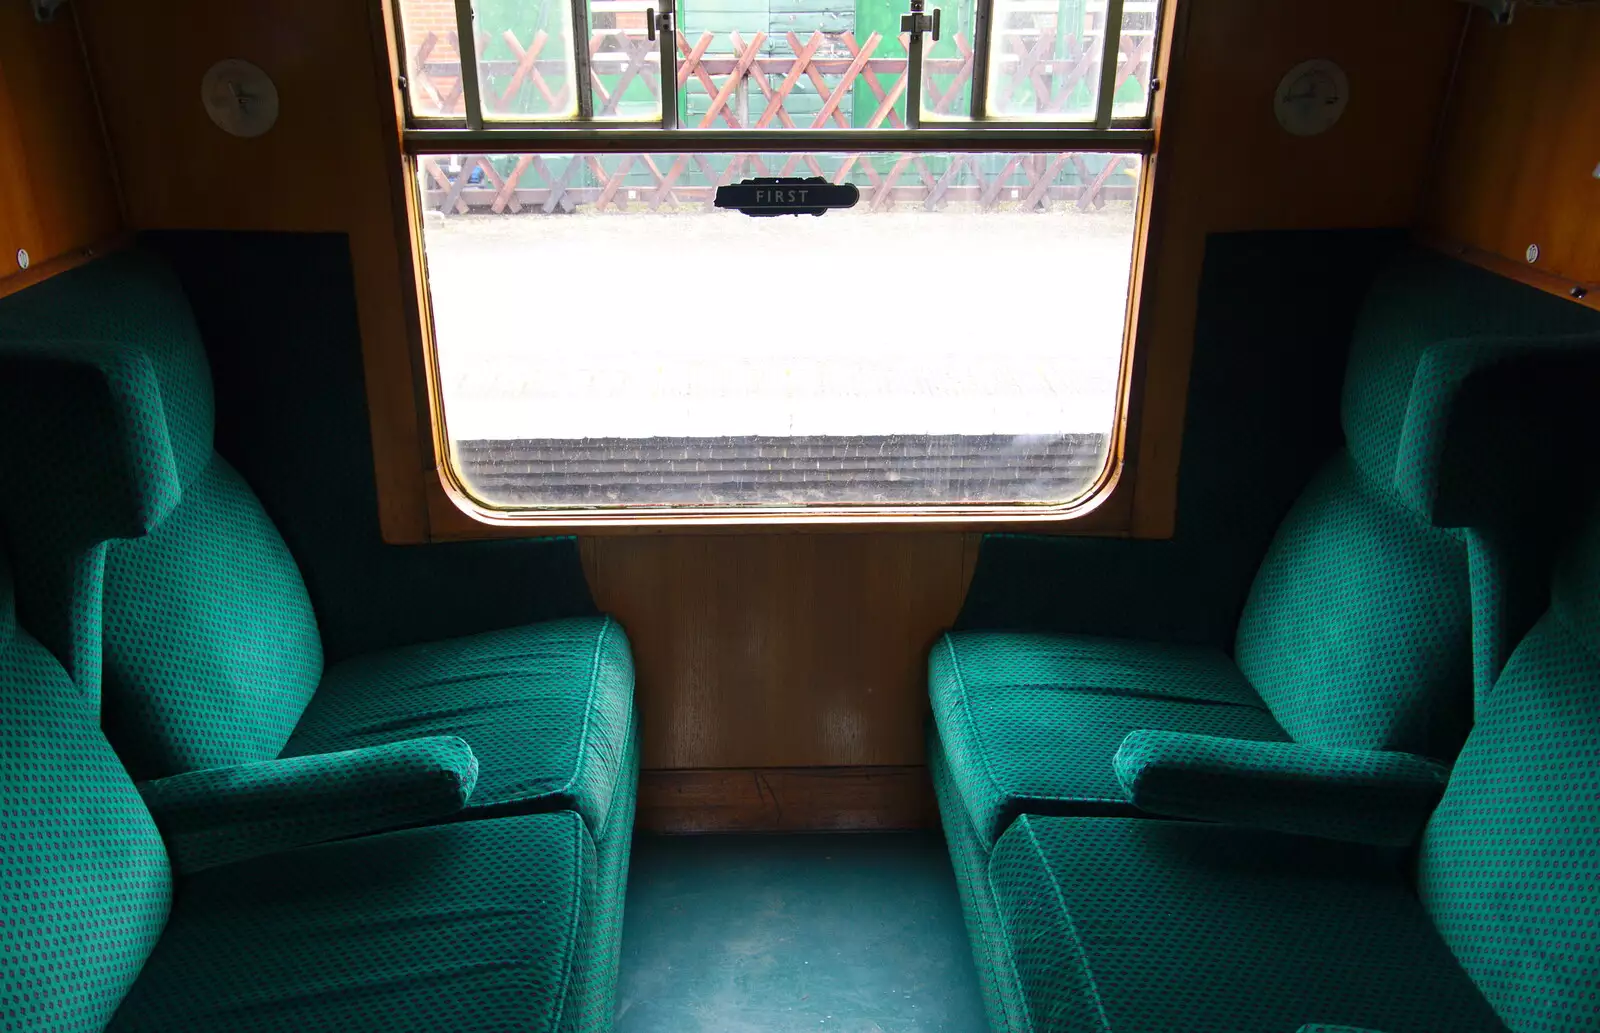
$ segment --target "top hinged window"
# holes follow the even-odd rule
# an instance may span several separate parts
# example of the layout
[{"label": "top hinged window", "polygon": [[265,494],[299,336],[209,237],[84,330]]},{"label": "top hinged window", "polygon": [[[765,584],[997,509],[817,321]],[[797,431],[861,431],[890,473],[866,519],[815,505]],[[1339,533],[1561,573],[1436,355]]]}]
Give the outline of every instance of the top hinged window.
[{"label": "top hinged window", "polygon": [[1128,136],[1129,150],[1148,127],[1161,13],[1159,0],[398,0],[404,81],[412,140],[522,131],[655,130],[766,130],[823,138],[847,130],[931,131],[1034,128]]}]

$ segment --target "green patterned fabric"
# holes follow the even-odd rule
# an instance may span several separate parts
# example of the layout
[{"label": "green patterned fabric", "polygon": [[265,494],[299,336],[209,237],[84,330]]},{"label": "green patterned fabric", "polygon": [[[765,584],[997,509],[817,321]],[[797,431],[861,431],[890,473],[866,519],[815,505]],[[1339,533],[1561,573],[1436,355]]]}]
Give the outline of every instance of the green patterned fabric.
[{"label": "green patterned fabric", "polygon": [[166,933],[106,1033],[435,1033],[489,1033],[562,1030],[571,993],[585,894],[595,877],[595,849],[580,818],[568,812],[442,825],[325,844],[201,872],[184,880]]},{"label": "green patterned fabric", "polygon": [[195,771],[137,784],[165,840],[171,859],[181,874],[289,849],[448,817],[466,805],[478,777],[478,764],[469,746],[459,738],[442,736],[405,741],[364,749]]},{"label": "green patterned fabric", "polygon": [[180,485],[186,486],[209,464],[213,450],[213,399],[208,363],[194,318],[177,278],[159,259],[134,249],[110,255],[65,275],[0,300],[0,351],[18,345],[54,353],[61,348],[100,344],[145,355],[160,387],[162,420]]},{"label": "green patterned fabric", "polygon": [[1026,1029],[1025,1006],[1009,957],[1000,916],[987,877],[991,841],[979,835],[973,825],[949,769],[947,754],[935,730],[930,729],[927,744],[927,757],[945,839],[949,849],[989,1028],[996,1033]]},{"label": "green patterned fabric", "polygon": [[1471,601],[1465,545],[1367,485],[1346,458],[1335,459],[1311,484],[1285,520],[1260,569],[1240,623],[1235,652],[1239,667],[1292,739],[1323,745],[1400,750],[1442,759],[1454,757],[1471,722]]},{"label": "green patterned fabric", "polygon": [[1451,341],[1428,348],[1421,356],[1399,445],[1395,489],[1403,502],[1441,527],[1464,528],[1472,577],[1474,689],[1478,697],[1488,693],[1511,651],[1547,606],[1552,544],[1562,540],[1579,514],[1588,481],[1571,476],[1600,454],[1600,422],[1592,419],[1592,400],[1600,395],[1600,337],[1593,335]]},{"label": "green patterned fabric", "polygon": [[1152,820],[1019,817],[994,848],[989,874],[1027,1012],[1030,1033],[1284,1033],[1315,1021],[1405,1033],[1503,1033],[1505,1027],[1451,953],[1408,888],[1396,855],[1369,847],[1237,828]]},{"label": "green patterned fabric", "polygon": [[[1566,377],[1594,374],[1593,359],[1600,354],[1600,337],[1592,335],[1449,341],[1430,346],[1419,357],[1398,441],[1393,486],[1402,503],[1442,526],[1463,526],[1483,520],[1500,507],[1521,502],[1502,482],[1518,472],[1510,462],[1507,470],[1484,468],[1480,447],[1458,455],[1452,446],[1459,433],[1452,425],[1469,380],[1487,377],[1490,381],[1526,375],[1526,366],[1550,365]],[[1502,434],[1515,429],[1497,426],[1493,432]],[[1537,405],[1537,397],[1524,401]]]},{"label": "green patterned fabric", "polygon": [[1130,803],[1147,813],[1218,822],[1383,846],[1407,846],[1415,843],[1444,788],[1448,775],[1446,768],[1413,754],[1275,742],[1257,742],[1155,730],[1130,732],[1115,755],[1114,769]]},{"label": "green patterned fabric", "polygon": [[152,366],[144,356],[90,343],[64,342],[45,353],[29,342],[0,342],[0,439],[7,444],[0,462],[0,522],[13,540],[26,546],[17,550],[19,607],[23,618],[86,694],[99,694],[101,663],[101,597],[107,538],[142,536],[173,508],[181,492],[164,427],[159,389]]},{"label": "green patterned fabric", "polygon": [[640,759],[637,727],[630,730],[628,749],[603,832],[593,834],[595,849],[595,875],[592,888],[585,894],[572,987],[563,1014],[562,1028],[567,1033],[610,1033],[613,1027],[621,956],[623,918],[636,807]]},{"label": "green patterned fabric", "polygon": [[1556,573],[1552,606],[1512,655],[1495,687],[1480,704],[1476,726],[1456,765],[1450,785],[1423,838],[1418,877],[1420,894],[1446,941],[1503,1018],[1518,1033],[1575,1033],[1600,1027],[1600,907],[1600,763],[1600,522],[1597,518]]},{"label": "green patterned fabric", "polygon": [[314,613],[293,559],[251,491],[226,462],[218,457],[185,488],[183,502],[148,538],[112,544],[106,568],[104,727],[135,777],[146,779],[276,757],[289,739],[322,674],[322,657]]},{"label": "green patterned fabric", "polygon": [[977,834],[988,844],[1021,812],[1135,814],[1116,778],[1111,759],[1129,731],[1154,727],[1243,739],[1280,740],[1287,738],[1225,655],[1210,649],[1081,636],[964,631],[943,636],[930,657],[930,690],[933,712],[955,788]]},{"label": "green patterned fabric", "polygon": [[0,556],[0,784],[5,785],[0,856],[0,1027],[10,1033],[62,1033],[101,1030],[135,979],[161,933],[171,900],[171,874],[161,840],[131,781],[96,726],[93,702],[79,691],[50,653],[14,623],[10,577]]},{"label": "green patterned fabric", "polygon": [[633,669],[627,640],[614,620],[602,617],[554,621],[367,655],[331,668],[284,750],[285,758],[366,747],[419,736],[457,735],[469,742],[482,767],[468,814],[572,808],[582,814],[597,837],[605,830],[614,795],[620,790],[633,713]]}]

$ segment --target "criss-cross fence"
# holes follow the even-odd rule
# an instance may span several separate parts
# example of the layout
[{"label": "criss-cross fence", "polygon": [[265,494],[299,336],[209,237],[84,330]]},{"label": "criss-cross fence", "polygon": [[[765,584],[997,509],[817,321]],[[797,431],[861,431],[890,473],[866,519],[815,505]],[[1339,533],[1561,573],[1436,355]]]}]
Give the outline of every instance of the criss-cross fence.
[{"label": "criss-cross fence", "polygon": [[[1086,209],[1135,196],[1137,157],[1080,153],[991,155],[652,154],[565,155],[427,155],[420,160],[425,206],[444,213],[569,212],[584,204],[600,210],[710,204],[716,187],[744,176],[809,175],[858,184],[870,209],[916,204],[932,210],[951,203],[1042,209],[1062,200]],[[793,32],[784,33],[788,54],[777,54],[767,32],[728,33],[722,46],[709,30],[693,41],[677,33],[679,93],[693,81],[703,88],[707,107],[695,113],[691,124],[734,128],[851,126],[854,106],[871,105],[863,126],[901,128],[908,73],[905,34],[898,37],[900,55],[887,54],[882,34],[813,33],[804,42]],[[1098,41],[1057,36],[1052,26],[1003,37],[1015,59],[1002,63],[998,83],[1003,97],[1026,97],[1033,111],[1049,116],[1066,110],[1098,71]],[[501,38],[511,58],[480,61],[485,112],[522,116],[557,113],[573,109],[571,65],[558,42],[541,29],[524,40],[508,30]],[[634,29],[595,30],[587,43],[595,112],[600,118],[634,115],[641,105],[660,111],[659,49]],[[409,67],[413,104],[428,114],[453,115],[463,112],[462,72],[453,37],[429,33],[416,48]],[[954,56],[924,58],[924,118],[966,114],[975,54],[969,39],[957,33]],[[1115,86],[1137,77],[1147,82],[1153,35],[1124,35]],[[492,40],[479,40],[480,54]]]}]

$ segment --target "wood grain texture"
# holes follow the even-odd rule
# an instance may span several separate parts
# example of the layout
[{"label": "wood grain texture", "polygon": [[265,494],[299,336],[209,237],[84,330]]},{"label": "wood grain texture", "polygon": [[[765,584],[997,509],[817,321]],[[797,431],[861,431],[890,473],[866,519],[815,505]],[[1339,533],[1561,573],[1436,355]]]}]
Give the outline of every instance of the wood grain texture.
[{"label": "wood grain texture", "polygon": [[[1412,226],[1421,207],[1432,139],[1442,108],[1464,8],[1453,0],[1413,0],[1400,4],[1356,6],[1340,0],[1189,0],[1180,5],[1167,81],[1170,93],[1158,130],[1157,176],[1149,222],[1156,239],[1144,276],[1136,393],[1137,449],[1128,456],[1136,484],[1131,534],[1136,537],[1170,538],[1175,514],[1181,439],[1205,236],[1230,231]],[[1325,135],[1295,138],[1279,128],[1271,106],[1276,86],[1291,66],[1310,58],[1328,58],[1342,65],[1351,81],[1350,102],[1342,120]]]},{"label": "wood grain texture", "polygon": [[875,831],[935,828],[939,823],[936,801],[927,768],[918,766],[838,768],[771,768],[663,771],[644,771],[641,775],[636,826],[647,831],[674,834],[738,832]]},{"label": "wood grain texture", "polygon": [[[375,2],[329,5],[303,0],[224,6],[172,0],[155,20],[143,6],[91,0],[81,9],[135,228],[330,230],[350,235],[384,531],[391,542],[528,533],[474,523],[450,501],[438,479],[418,335],[412,261],[394,120],[395,98]],[[1163,538],[1171,535],[1198,281],[1206,234],[1224,230],[1410,225],[1419,209],[1426,162],[1463,10],[1454,0],[1358,8],[1340,0],[1181,0],[1166,42],[1172,49],[1148,221],[1152,256],[1138,282],[1141,317],[1127,466],[1115,494],[1079,528]],[[977,551],[972,528],[921,528],[804,534],[760,528],[736,535],[717,529],[584,538],[584,560],[599,604],[621,619],[636,650],[646,769],[680,770],[862,766],[918,767],[923,763],[927,649],[958,611]],[[211,127],[198,101],[198,82],[206,66],[225,56],[253,60],[275,77],[284,105],[279,127],[256,141],[233,140]],[[1333,57],[1351,73],[1353,98],[1344,122],[1326,137],[1302,141],[1281,132],[1271,113],[1271,96],[1283,71],[1307,57]]]},{"label": "wood grain texture", "polygon": [[[1585,286],[1591,294],[1600,287],[1600,127],[1600,8],[1539,8],[1522,5],[1510,26],[1496,26],[1481,14],[1474,16],[1468,34],[1445,127],[1437,177],[1426,219],[1427,228],[1445,238],[1525,266],[1527,247],[1538,244],[1539,256],[1531,271]],[[1552,293],[1566,293],[1571,285],[1549,284]]]},{"label": "wood grain texture", "polygon": [[[323,3],[316,0],[268,0],[252,4],[218,4],[196,0],[169,0],[156,11],[142,4],[91,2],[79,6],[92,71],[103,103],[132,229],[327,231],[348,234],[355,280],[383,533],[392,542],[426,539],[422,451],[432,452],[427,430],[420,424],[408,310],[409,243],[396,226],[395,112],[383,103],[390,90],[374,44],[379,6],[370,2]],[[210,65],[223,58],[242,58],[263,67],[279,89],[281,112],[277,126],[259,139],[237,139],[212,126],[200,101],[200,81]]]},{"label": "wood grain texture", "polygon": [[[60,271],[81,261],[85,249],[102,245],[121,233],[122,221],[111,162],[106,150],[100,119],[70,8],[49,23],[37,23],[25,3],[0,4],[0,288],[39,281],[42,271]],[[21,270],[15,257],[20,248],[29,253],[30,270]]]},{"label": "wood grain texture", "polygon": [[585,564],[598,605],[619,618],[634,648],[645,769],[922,764],[926,699],[926,657],[939,632],[953,621],[963,598],[977,542],[962,534],[778,535],[618,537],[583,541]]}]

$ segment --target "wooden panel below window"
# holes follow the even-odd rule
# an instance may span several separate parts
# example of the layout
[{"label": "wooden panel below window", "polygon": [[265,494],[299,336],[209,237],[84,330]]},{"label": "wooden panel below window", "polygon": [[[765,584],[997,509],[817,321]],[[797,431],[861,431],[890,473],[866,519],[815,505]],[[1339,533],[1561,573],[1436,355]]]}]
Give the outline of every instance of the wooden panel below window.
[{"label": "wooden panel below window", "polygon": [[[1592,293],[1600,289],[1600,58],[1600,8],[1547,8],[1519,5],[1512,25],[1496,26],[1483,14],[1475,14],[1458,69],[1427,226],[1442,238],[1507,259],[1512,265],[1503,272],[1527,269],[1535,285],[1565,293],[1578,284]],[[1530,244],[1538,247],[1537,262],[1527,262]],[[1559,277],[1567,284],[1551,283],[1541,277]]]},{"label": "wooden panel below window", "polygon": [[842,831],[875,831],[932,828],[940,823],[928,770],[920,765],[841,768],[772,768],[642,772],[636,827],[660,833]]},{"label": "wooden panel below window", "polygon": [[927,699],[925,658],[939,633],[954,620],[964,596],[978,542],[962,534],[868,534],[611,537],[584,540],[584,559],[597,602],[621,621],[634,648],[645,768],[727,768],[922,764]]}]

